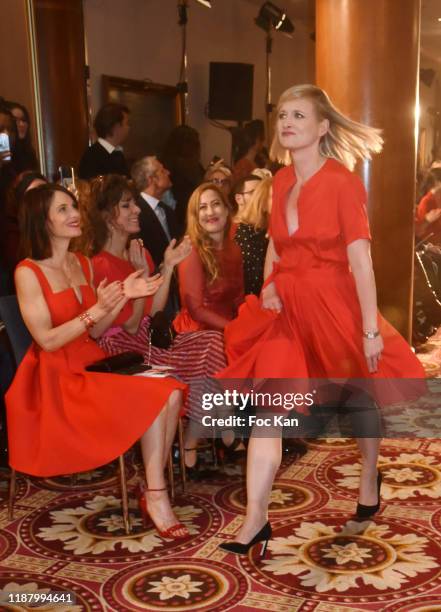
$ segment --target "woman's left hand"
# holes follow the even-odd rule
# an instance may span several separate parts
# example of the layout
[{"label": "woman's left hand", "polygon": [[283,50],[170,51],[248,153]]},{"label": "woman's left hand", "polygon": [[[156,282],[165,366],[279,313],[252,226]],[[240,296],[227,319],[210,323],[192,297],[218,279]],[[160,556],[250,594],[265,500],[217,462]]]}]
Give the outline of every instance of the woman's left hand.
[{"label": "woman's left hand", "polygon": [[181,242],[176,246],[176,240],[174,239],[171,241],[164,253],[164,267],[169,268],[173,268],[186,258],[191,252],[192,246],[189,236],[185,235]]},{"label": "woman's left hand", "polygon": [[378,335],[376,338],[370,339],[364,337],[363,342],[364,354],[366,359],[369,372],[373,373],[377,372],[378,368],[378,362],[381,358],[382,353],[384,348],[384,344],[381,335]]},{"label": "woman's left hand", "polygon": [[154,295],[159,288],[163,281],[162,275],[158,274],[146,278],[143,276],[144,270],[140,269],[130,274],[123,282],[123,289],[125,297],[131,299],[135,299],[152,295]]},{"label": "woman's left hand", "polygon": [[149,277],[148,276],[150,272],[148,264],[145,257],[143,243],[142,239],[134,239],[130,241],[129,250],[129,260],[133,267],[137,270],[142,270],[145,277]]}]

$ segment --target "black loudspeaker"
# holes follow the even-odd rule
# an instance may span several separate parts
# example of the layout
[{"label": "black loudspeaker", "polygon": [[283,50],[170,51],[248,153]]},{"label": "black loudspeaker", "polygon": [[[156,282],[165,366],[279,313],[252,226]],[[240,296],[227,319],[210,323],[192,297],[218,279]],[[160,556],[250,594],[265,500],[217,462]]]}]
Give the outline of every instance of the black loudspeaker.
[{"label": "black loudspeaker", "polygon": [[231,120],[240,122],[247,121],[252,119],[253,86],[254,65],[241,63],[230,63],[210,62],[209,69],[209,110],[208,114],[209,118],[221,120]]}]

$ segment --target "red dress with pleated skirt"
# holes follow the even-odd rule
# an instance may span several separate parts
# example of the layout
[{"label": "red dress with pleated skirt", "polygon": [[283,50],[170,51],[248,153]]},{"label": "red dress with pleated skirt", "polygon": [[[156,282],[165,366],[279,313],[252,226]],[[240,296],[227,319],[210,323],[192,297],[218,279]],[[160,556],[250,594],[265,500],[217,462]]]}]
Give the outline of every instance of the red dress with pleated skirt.
[{"label": "red dress with pleated skirt", "polygon": [[[258,379],[276,378],[297,379],[425,379],[424,371],[405,339],[378,313],[378,326],[384,341],[384,349],[376,374],[369,373],[363,350],[362,317],[354,279],[349,266],[346,246],[358,239],[371,239],[366,211],[366,192],[360,179],[334,159],[329,159],[302,187],[298,200],[298,229],[290,236],[285,215],[288,194],[297,181],[293,165],[281,169],[273,179],[273,205],[270,230],[279,259],[265,285],[273,281],[283,305],[281,312],[277,314],[261,307],[261,299],[249,295],[235,319],[225,328],[225,343],[229,366],[219,374],[222,378],[239,379],[245,378]],[[417,383],[418,391],[409,393],[411,385],[393,390],[389,385],[383,386],[377,401],[387,403],[406,399],[410,395],[421,395],[422,385]]]},{"label": "red dress with pleated skirt", "polygon": [[[41,349],[34,341],[27,352],[6,395],[6,399],[10,465],[17,470],[36,476],[51,476],[90,470],[115,459],[137,441],[153,422],[164,406],[173,390],[186,390],[186,385],[172,378],[156,379],[85,371],[85,366],[107,356],[86,331],[81,336],[52,352]],[[19,265],[31,268],[38,278],[55,327],[74,318],[92,306],[96,301],[95,291],[90,284],[89,260],[78,254],[86,281],[81,287],[81,304],[72,288],[54,293],[41,268],[31,260],[24,260]]]}]

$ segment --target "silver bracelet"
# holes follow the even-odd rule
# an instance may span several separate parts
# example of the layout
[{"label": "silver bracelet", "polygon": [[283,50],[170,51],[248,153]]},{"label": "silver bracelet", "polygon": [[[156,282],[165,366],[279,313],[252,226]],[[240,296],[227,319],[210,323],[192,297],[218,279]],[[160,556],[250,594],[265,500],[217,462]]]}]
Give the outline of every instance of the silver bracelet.
[{"label": "silver bracelet", "polygon": [[363,337],[367,339],[374,339],[380,335],[380,332],[377,330],[373,330],[375,331],[363,331]]}]

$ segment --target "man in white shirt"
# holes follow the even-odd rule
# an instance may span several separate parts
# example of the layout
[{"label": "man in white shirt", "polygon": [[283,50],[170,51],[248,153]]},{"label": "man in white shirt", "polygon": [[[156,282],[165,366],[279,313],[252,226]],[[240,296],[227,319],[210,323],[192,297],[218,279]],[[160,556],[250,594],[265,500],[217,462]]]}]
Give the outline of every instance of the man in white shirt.
[{"label": "man in white shirt", "polygon": [[98,137],[97,141],[85,151],[79,165],[79,177],[86,180],[100,175],[115,174],[119,174],[129,176],[127,164],[121,145],[126,139],[129,133],[130,128],[129,121],[129,110],[126,106],[115,103],[109,103],[100,108],[94,120],[94,127]]},{"label": "man in white shirt", "polygon": [[155,156],[147,156],[134,163],[131,174],[136,187],[140,194],[137,203],[141,210],[139,220],[141,228],[140,236],[151,255],[156,265],[162,263],[164,252],[172,238],[178,238],[178,230],[174,211],[161,201],[162,196],[171,188],[170,173]]}]

